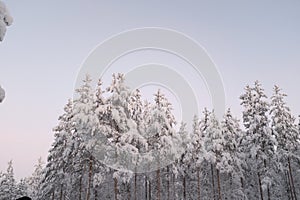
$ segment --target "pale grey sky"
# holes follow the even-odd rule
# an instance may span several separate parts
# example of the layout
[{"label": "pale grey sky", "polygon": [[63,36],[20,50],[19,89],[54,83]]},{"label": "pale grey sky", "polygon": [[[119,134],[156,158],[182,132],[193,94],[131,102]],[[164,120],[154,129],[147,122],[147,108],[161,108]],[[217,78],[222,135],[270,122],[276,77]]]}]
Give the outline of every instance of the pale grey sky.
[{"label": "pale grey sky", "polygon": [[[81,64],[93,48],[107,38],[122,31],[135,28],[146,27],[159,27],[177,30],[193,38],[205,48],[216,64],[223,78],[226,94],[227,107],[231,107],[239,118],[241,109],[238,98],[246,84],[251,84],[256,80],[261,80],[269,97],[274,84],[280,85],[288,95],[288,103],[295,115],[300,114],[299,76],[300,54],[300,1],[295,0],[287,1],[186,1],[102,1],[94,0],[38,1],[28,0],[24,1],[12,0],[5,0],[6,4],[14,18],[14,23],[8,29],[5,39],[0,45],[0,83],[6,90],[7,96],[4,103],[0,105],[0,170],[5,170],[10,159],[14,159],[15,167],[15,172],[18,178],[29,175],[32,171],[35,162],[41,155],[45,160],[53,138],[52,129],[57,123],[57,119],[68,99],[72,97],[74,82]],[[133,55],[124,60],[115,64],[113,71],[123,71],[121,64],[129,66],[131,62],[138,65],[151,58],[155,54],[142,54],[145,56]],[[203,106],[210,103],[205,90],[200,103]],[[179,65],[174,57],[173,64],[179,70],[186,70],[184,64]],[[158,55],[155,59],[160,59],[165,56],[164,61],[170,60],[167,55]],[[201,80],[197,84],[203,88]]]}]

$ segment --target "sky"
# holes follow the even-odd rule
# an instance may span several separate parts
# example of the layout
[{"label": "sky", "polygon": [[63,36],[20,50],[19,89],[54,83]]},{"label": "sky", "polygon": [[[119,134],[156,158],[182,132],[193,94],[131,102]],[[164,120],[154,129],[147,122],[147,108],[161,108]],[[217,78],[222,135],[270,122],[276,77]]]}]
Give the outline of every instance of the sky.
[{"label": "sky", "polygon": [[[6,170],[8,160],[13,160],[17,179],[28,176],[32,173],[34,165],[40,156],[45,160],[53,139],[52,129],[56,126],[58,117],[62,112],[68,98],[72,98],[77,75],[84,60],[96,46],[111,36],[127,30],[145,27],[158,27],[171,29],[184,33],[202,45],[216,65],[222,77],[226,96],[226,107],[231,107],[236,117],[241,117],[241,109],[239,98],[246,84],[253,84],[255,80],[260,80],[269,97],[272,93],[273,84],[279,85],[288,95],[287,101],[294,115],[300,114],[299,74],[300,60],[299,54],[300,50],[300,1],[295,0],[285,1],[275,1],[271,0],[259,1],[176,1],[125,1],[73,0],[60,1],[6,0],[5,2],[14,20],[13,24],[8,29],[4,40],[0,45],[0,84],[6,91],[6,99],[0,106],[0,170]],[[143,51],[125,57],[114,63],[112,69],[106,74],[105,85],[107,85],[112,72],[124,72],[134,66],[152,61],[164,63],[189,76],[188,66],[173,56],[160,52]],[[193,79],[191,84],[202,93],[198,96],[200,107],[212,106],[203,80]],[[150,98],[156,87],[149,87],[142,90],[145,96]],[[174,97],[170,97],[174,103],[176,116],[181,112],[175,108],[179,107]],[[166,90],[167,95],[172,96],[172,93]]]}]

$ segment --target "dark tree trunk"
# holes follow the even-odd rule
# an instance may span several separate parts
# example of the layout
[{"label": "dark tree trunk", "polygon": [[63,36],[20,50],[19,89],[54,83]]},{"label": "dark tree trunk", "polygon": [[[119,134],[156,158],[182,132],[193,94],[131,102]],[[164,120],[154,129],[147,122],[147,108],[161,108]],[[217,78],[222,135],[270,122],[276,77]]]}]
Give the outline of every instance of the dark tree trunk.
[{"label": "dark tree trunk", "polygon": [[96,186],[94,193],[95,191],[95,200],[98,200],[98,186]]},{"label": "dark tree trunk", "polygon": [[91,185],[92,179],[93,164],[92,158],[90,158],[89,167],[89,172],[88,185],[86,197],[86,200],[89,200],[90,198]]},{"label": "dark tree trunk", "polygon": [[293,177],[292,172],[291,164],[290,157],[288,157],[288,163],[289,169],[289,173],[291,181],[291,184],[294,196],[294,199],[297,200],[297,197],[295,189]]},{"label": "dark tree trunk", "polygon": [[130,187],[130,183],[125,184],[127,185],[127,196],[128,200],[131,200],[131,194]]},{"label": "dark tree trunk", "polygon": [[288,186],[287,190],[287,194],[291,195],[289,197],[289,199],[294,200],[293,191],[291,186],[291,182],[290,178],[289,173],[288,171],[285,171],[285,175],[287,184]]},{"label": "dark tree trunk", "polygon": [[137,200],[137,175],[135,172],[134,177],[134,200]]},{"label": "dark tree trunk", "polygon": [[113,196],[115,196],[115,200],[118,200],[118,182],[117,178],[114,178],[114,191],[115,195]]},{"label": "dark tree trunk", "polygon": [[169,170],[169,166],[167,166],[167,200],[170,200],[170,179],[169,176],[170,178],[169,174],[170,174]]},{"label": "dark tree trunk", "polygon": [[186,178],[184,173],[183,180],[183,199],[186,200]]},{"label": "dark tree trunk", "polygon": [[60,200],[64,199],[63,198],[63,186],[61,184],[60,189]]},{"label": "dark tree trunk", "polygon": [[149,200],[151,200],[151,191],[152,193],[151,189],[152,191],[151,184],[151,180],[149,178]]},{"label": "dark tree trunk", "polygon": [[214,177],[214,169],[213,164],[211,164],[211,168],[212,182],[212,187],[213,199],[216,200],[215,195],[215,190]]},{"label": "dark tree trunk", "polygon": [[161,195],[160,180],[160,169],[158,169],[157,172],[157,200],[161,200]]},{"label": "dark tree trunk", "polygon": [[79,182],[79,200],[83,199],[82,198],[82,179],[84,171],[84,169],[81,174],[81,176]]},{"label": "dark tree trunk", "polygon": [[52,200],[56,199],[55,198],[55,189],[53,189],[52,196]]},{"label": "dark tree trunk", "polygon": [[245,199],[245,190],[244,181],[242,177],[240,179],[241,185],[243,192],[244,198],[242,199]]},{"label": "dark tree trunk", "polygon": [[217,170],[217,174],[218,188],[218,199],[221,200],[222,200],[221,191],[220,175],[218,168]]},{"label": "dark tree trunk", "polygon": [[257,172],[259,184],[259,187],[261,199],[261,200],[265,199],[263,197],[263,192],[262,187],[261,178],[259,172]]},{"label": "dark tree trunk", "polygon": [[145,200],[148,200],[148,178],[146,174],[145,175]]},{"label": "dark tree trunk", "polygon": [[200,167],[198,167],[197,170],[197,185],[198,199],[199,200],[201,199],[201,186],[200,171]]}]

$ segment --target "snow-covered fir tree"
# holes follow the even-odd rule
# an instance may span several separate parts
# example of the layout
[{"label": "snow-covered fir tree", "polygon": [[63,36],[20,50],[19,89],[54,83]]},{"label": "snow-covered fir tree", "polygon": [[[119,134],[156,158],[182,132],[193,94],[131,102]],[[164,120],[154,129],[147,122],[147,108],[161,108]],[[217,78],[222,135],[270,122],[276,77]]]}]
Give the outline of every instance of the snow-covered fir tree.
[{"label": "snow-covered fir tree", "polygon": [[16,191],[17,193],[16,186],[16,182],[14,177],[13,162],[11,161],[8,162],[8,167],[6,173],[1,173],[0,176],[0,199],[3,200],[12,200],[16,198]]},{"label": "snow-covered fir tree", "polygon": [[230,109],[228,109],[224,116],[224,117],[221,123],[221,127],[222,133],[224,140],[223,148],[220,166],[220,171],[223,173],[224,181],[223,185],[224,189],[224,199],[245,199],[244,191],[243,186],[243,169],[246,164],[244,160],[244,155],[241,151],[240,146],[240,142],[243,134],[240,128],[239,121],[233,117]]},{"label": "snow-covered fir tree", "polygon": [[[267,97],[264,92],[262,88],[260,83],[256,81],[253,87],[247,86],[245,89],[245,93],[240,97],[241,101],[241,105],[244,107],[243,116],[243,120],[246,131],[246,135],[242,141],[244,146],[244,153],[248,155],[247,161],[249,169],[256,169],[254,170],[246,170],[248,174],[248,180],[246,180],[246,195],[252,198],[257,198],[264,199],[264,197],[271,198],[271,193],[270,189],[274,182],[273,177],[270,173],[274,170],[271,162],[275,156],[275,146],[277,145],[276,138],[272,134],[272,132],[269,126],[269,120],[268,116],[269,108],[269,104],[267,101]],[[259,197],[255,195],[257,194],[261,195]]]},{"label": "snow-covered fir tree", "polygon": [[[43,177],[43,172],[44,164],[41,157],[38,159],[38,163],[33,167],[35,168],[33,173],[32,176],[31,176],[26,179],[27,189],[26,187],[26,192],[30,197],[34,199],[38,199],[40,197],[41,185]],[[21,184],[20,186],[22,187],[22,181],[19,183]],[[21,190],[23,189],[21,188],[20,188]]]},{"label": "snow-covered fir tree", "polygon": [[[273,161],[275,161],[274,165],[280,165],[279,167],[280,173],[276,176],[279,188],[277,187],[278,190],[276,194],[276,198],[282,198],[288,196],[292,199],[296,199],[297,197],[295,189],[295,185],[293,171],[291,165],[292,160],[299,161],[300,159],[296,153],[299,148],[299,134],[297,126],[295,123],[295,119],[292,115],[289,107],[285,103],[284,99],[287,95],[281,92],[281,90],[278,86],[274,86],[273,96],[271,98],[272,102],[270,111],[272,122],[271,124],[273,135],[276,136],[277,142],[277,147],[276,145],[277,153],[277,158]],[[282,179],[287,181],[281,181]]]},{"label": "snow-covered fir tree", "polygon": [[41,198],[44,199],[50,198],[57,199],[62,199],[65,194],[67,186],[67,179],[70,178],[66,176],[67,169],[70,167],[70,161],[68,156],[72,153],[69,145],[71,139],[71,135],[74,130],[72,130],[72,124],[71,119],[73,115],[72,103],[70,99],[64,109],[65,113],[61,116],[59,118],[60,121],[58,126],[53,129],[55,133],[54,143],[53,141],[52,147],[49,151],[49,153],[46,166],[44,170],[44,179],[41,185]]},{"label": "snow-covered fir tree", "polygon": [[0,172],[0,200],[7,200],[14,199],[27,195],[34,199],[51,200],[66,200],[70,199],[91,200],[113,199],[117,200],[184,199],[210,200],[231,199],[235,200],[258,199],[280,199],[295,200],[300,197],[299,129],[291,112],[284,100],[285,96],[278,87],[275,87],[270,106],[260,84],[257,81],[253,87],[247,86],[241,98],[243,109],[243,120],[244,128],[240,127],[240,123],[228,109],[221,121],[217,119],[213,111],[205,109],[202,115],[194,117],[192,130],[188,132],[184,121],[177,131],[176,120],[172,112],[172,106],[164,94],[160,90],[155,94],[152,102],[142,100],[142,93],[138,90],[131,91],[125,84],[125,77],[121,74],[115,74],[108,89],[103,91],[101,79],[93,90],[91,78],[87,75],[82,84],[76,91],[75,99],[69,100],[64,108],[64,112],[59,118],[58,125],[53,129],[54,139],[45,167],[40,160],[33,171],[33,175],[16,182],[11,161],[6,172]]}]

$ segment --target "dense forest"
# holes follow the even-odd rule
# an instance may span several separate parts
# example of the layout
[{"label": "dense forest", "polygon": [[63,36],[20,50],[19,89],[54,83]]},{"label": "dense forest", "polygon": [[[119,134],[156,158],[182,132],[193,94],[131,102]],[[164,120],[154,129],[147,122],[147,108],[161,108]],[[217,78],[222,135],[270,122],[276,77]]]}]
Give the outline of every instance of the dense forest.
[{"label": "dense forest", "polygon": [[[58,125],[53,129],[54,139],[46,163],[40,159],[36,165],[32,176],[16,181],[14,177],[12,160],[10,161],[6,172],[0,172],[0,200],[7,200],[14,199],[26,195],[34,199],[53,200],[104,200],[108,199],[121,200],[146,200],[150,199],[165,200],[177,199],[184,200],[190,199],[201,200],[254,200],[258,199],[273,200],[293,200],[300,199],[300,141],[299,126],[285,102],[285,95],[279,87],[275,86],[271,98],[267,98],[264,90],[258,81],[252,86],[246,86],[240,100],[243,111],[241,121],[234,117],[229,108],[225,113],[223,119],[219,120],[215,115],[213,110],[204,109],[202,115],[193,117],[192,130],[188,131],[185,123],[177,122],[172,112],[172,105],[161,91],[157,91],[152,102],[143,101],[140,90],[131,91],[124,83],[124,74],[113,74],[111,86],[104,90],[100,79],[95,90],[91,85],[92,80],[87,75],[81,87],[76,90],[76,97],[68,101],[64,108],[64,112],[59,118]],[[159,154],[146,154],[151,151]],[[100,148],[105,143],[106,148]]]}]

